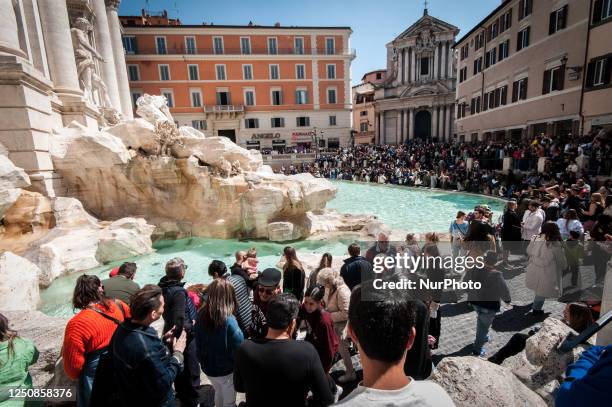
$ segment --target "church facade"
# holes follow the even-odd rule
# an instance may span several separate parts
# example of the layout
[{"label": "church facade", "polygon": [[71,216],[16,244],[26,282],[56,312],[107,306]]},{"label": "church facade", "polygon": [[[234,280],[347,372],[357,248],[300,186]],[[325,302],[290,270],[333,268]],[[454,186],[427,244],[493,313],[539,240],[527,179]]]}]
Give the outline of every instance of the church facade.
[{"label": "church facade", "polygon": [[450,140],[454,133],[456,75],[454,49],[455,38],[459,31],[457,27],[429,15],[426,8],[424,14],[420,19],[387,45],[387,78],[385,82],[376,86],[375,97],[375,143],[380,144],[400,144],[413,139],[432,140]]}]

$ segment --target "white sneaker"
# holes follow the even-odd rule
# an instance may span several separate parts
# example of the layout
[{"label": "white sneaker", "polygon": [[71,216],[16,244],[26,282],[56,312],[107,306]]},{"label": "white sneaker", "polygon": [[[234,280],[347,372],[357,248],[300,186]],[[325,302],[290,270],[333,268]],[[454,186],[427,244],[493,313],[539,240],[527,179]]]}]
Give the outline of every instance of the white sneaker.
[{"label": "white sneaker", "polygon": [[338,378],[338,382],[343,384],[346,383],[350,382],[355,381],[357,377],[356,376],[355,372],[351,372],[353,373],[346,373]]}]

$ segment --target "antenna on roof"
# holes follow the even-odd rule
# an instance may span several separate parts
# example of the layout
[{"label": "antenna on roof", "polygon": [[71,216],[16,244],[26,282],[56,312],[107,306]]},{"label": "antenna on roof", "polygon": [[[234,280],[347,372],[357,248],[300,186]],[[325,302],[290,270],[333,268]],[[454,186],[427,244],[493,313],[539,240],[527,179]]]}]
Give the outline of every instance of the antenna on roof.
[{"label": "antenna on roof", "polygon": [[428,15],[428,0],[424,0],[424,10],[423,14],[424,16]]}]

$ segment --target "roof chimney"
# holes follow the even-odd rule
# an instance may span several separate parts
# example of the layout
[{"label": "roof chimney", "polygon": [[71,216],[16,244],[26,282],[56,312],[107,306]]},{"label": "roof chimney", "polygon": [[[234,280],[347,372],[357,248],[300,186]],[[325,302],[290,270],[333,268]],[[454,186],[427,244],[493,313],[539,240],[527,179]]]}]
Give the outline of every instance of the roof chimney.
[{"label": "roof chimney", "polygon": [[280,28],[279,27],[281,26],[280,22],[276,22],[274,25],[274,27]]}]

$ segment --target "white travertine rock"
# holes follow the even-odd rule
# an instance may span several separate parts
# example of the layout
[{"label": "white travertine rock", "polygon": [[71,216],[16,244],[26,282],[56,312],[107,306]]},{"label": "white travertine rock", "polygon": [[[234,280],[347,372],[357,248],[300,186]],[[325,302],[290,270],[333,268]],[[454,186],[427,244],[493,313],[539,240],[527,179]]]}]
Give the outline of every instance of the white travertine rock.
[{"label": "white travertine rock", "polygon": [[225,137],[215,137],[203,138],[202,137],[180,137],[183,146],[172,146],[173,156],[179,158],[187,158],[191,156],[195,156],[203,162],[214,167],[221,169],[228,174],[231,170],[231,165],[235,162],[239,162],[241,170],[246,171],[257,171],[262,164],[262,158],[260,153],[245,149],[237,145]]},{"label": "white travertine rock", "polygon": [[364,230],[371,223],[379,223],[375,215],[356,215],[344,214],[331,209],[318,210],[310,211],[306,213],[306,221],[305,226],[307,230],[307,234],[310,235],[321,233],[338,232],[356,232]]},{"label": "white travertine rock", "polygon": [[74,198],[58,197],[53,199],[52,205],[57,227],[84,227],[99,228],[98,220],[89,214],[83,207],[82,203],[78,200]]},{"label": "white travertine rock", "polygon": [[290,222],[273,222],[268,224],[267,228],[268,236],[268,240],[276,242],[283,242],[295,240],[299,239],[301,236],[300,229]]},{"label": "white travertine rock", "polygon": [[173,118],[168,107],[166,97],[162,95],[150,95],[145,93],[143,96],[139,97],[136,103],[137,106],[136,113],[145,120],[154,125],[160,122],[167,121],[174,122]]},{"label": "white travertine rock", "polygon": [[19,235],[32,232],[41,229],[50,229],[55,226],[56,222],[52,206],[51,198],[44,196],[40,193],[24,190],[22,192],[17,200],[4,214],[4,223],[6,231],[10,234]]},{"label": "white travertine rock", "polygon": [[466,356],[464,357],[446,357],[438,364],[430,379],[444,388],[457,407],[493,406],[498,407],[546,407],[544,400],[515,377],[510,370],[477,357]]},{"label": "white travertine rock", "polygon": [[44,287],[49,286],[54,279],[66,273],[85,270],[101,265],[96,259],[96,255],[99,239],[99,230],[90,227],[78,228],[72,228],[56,227],[43,237],[32,243],[31,247],[25,254],[25,258],[38,265],[41,270],[39,277],[39,284]]},{"label": "white travertine rock", "polygon": [[11,252],[5,252],[0,255],[0,275],[2,280],[0,284],[0,310],[4,311],[35,310],[39,301],[39,288],[38,277],[40,270],[37,266],[26,259]]},{"label": "white travertine rock", "polygon": [[133,120],[122,122],[119,124],[106,129],[107,132],[119,138],[128,149],[137,150],[141,149],[148,154],[156,154],[158,149],[158,145],[155,133],[155,126],[142,118],[137,118]]},{"label": "white travertine rock", "polygon": [[98,247],[96,254],[96,259],[101,263],[106,263],[112,261],[145,254],[153,251],[151,237],[155,227],[146,223],[145,219],[139,218],[124,218],[114,222],[100,232]]},{"label": "white travertine rock", "polygon": [[112,127],[109,132],[88,130],[76,124],[59,132],[58,137],[52,137],[52,144],[57,140],[58,144],[50,149],[55,169],[62,177],[69,195],[81,201],[85,209],[98,219],[114,220],[126,217],[143,217],[150,223],[160,227],[155,233],[155,237],[182,237],[195,235],[204,237],[225,238],[239,237],[268,238],[268,224],[272,222],[292,222],[302,238],[306,229],[306,211],[322,209],[335,195],[336,189],[328,180],[315,178],[307,174],[289,177],[271,173],[269,167],[263,166],[259,151],[247,150],[238,146],[225,137],[205,137],[196,130],[183,126],[178,142],[170,147],[172,157],[147,156],[127,149],[122,140],[138,140],[140,128],[143,134],[151,131],[151,124],[142,120],[135,121]]},{"label": "white travertine rock", "polygon": [[0,218],[1,220],[5,212],[19,197],[21,195],[22,189],[30,185],[30,181],[28,176],[23,169],[17,167],[10,161],[6,155],[0,153]]},{"label": "white travertine rock", "polygon": [[539,332],[527,339],[525,350],[505,360],[502,365],[509,370],[526,385],[544,398],[549,405],[554,405],[554,394],[559,386],[559,379],[565,371],[566,367],[577,360],[584,347],[580,346],[567,353],[561,353],[556,350],[558,344],[571,332],[576,333],[568,326],[558,319],[548,318],[543,322]]},{"label": "white travertine rock", "polygon": [[155,226],[148,225],[144,219],[126,218],[105,225],[86,212],[80,202],[73,198],[58,197],[53,199],[52,204],[53,213],[55,220],[55,227],[42,237],[32,242],[24,256],[31,261],[39,266],[41,270],[39,275],[40,285],[47,286],[57,277],[70,272],[81,271],[96,267],[102,263],[152,252],[151,235]]},{"label": "white travertine rock", "polygon": [[50,142],[50,150],[56,170],[60,171],[72,168],[108,168],[117,165],[127,164],[130,159],[130,154],[121,139],[107,132],[90,129],[76,122],[72,122],[68,127],[56,131]]},{"label": "white travertine rock", "polygon": [[205,134],[196,129],[192,127],[188,126],[180,126],[178,129],[180,136],[188,138],[192,138],[201,139],[205,138]]}]

